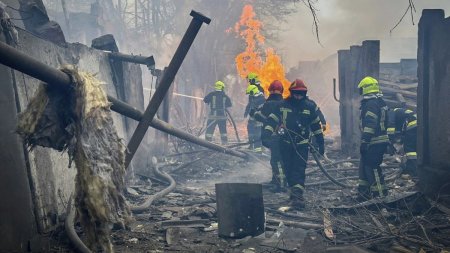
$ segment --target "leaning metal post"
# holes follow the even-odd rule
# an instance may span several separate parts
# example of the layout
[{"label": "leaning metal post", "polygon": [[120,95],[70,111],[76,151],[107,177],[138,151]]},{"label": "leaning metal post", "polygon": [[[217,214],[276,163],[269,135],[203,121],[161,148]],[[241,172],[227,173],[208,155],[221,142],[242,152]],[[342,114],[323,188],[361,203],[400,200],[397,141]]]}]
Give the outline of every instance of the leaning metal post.
[{"label": "leaning metal post", "polygon": [[192,10],[190,14],[193,18],[178,47],[170,63],[165,71],[159,86],[158,86],[147,107],[142,118],[139,123],[128,144],[127,149],[127,153],[125,161],[125,166],[128,167],[132,159],[155,115],[169,88],[187,53],[203,23],[209,24],[211,20],[199,13]]}]

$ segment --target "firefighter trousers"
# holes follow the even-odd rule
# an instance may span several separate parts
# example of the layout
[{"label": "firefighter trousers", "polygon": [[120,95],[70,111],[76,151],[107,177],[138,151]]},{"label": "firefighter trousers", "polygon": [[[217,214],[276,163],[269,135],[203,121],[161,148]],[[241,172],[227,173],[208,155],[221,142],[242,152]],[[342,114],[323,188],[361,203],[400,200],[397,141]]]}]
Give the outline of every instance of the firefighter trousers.
[{"label": "firefighter trousers", "polygon": [[287,182],[290,189],[291,194],[291,198],[302,198],[304,190],[305,180],[305,173],[307,162],[309,149],[307,144],[303,144],[297,145],[281,140],[280,143],[280,150],[282,162]]},{"label": "firefighter trousers", "polygon": [[205,135],[205,139],[208,141],[212,141],[212,140],[216,126],[217,125],[219,129],[221,140],[222,144],[227,144],[228,138],[227,139],[226,119],[208,119],[207,122],[207,127]]},{"label": "firefighter trousers", "polygon": [[417,127],[413,128],[405,131],[404,137],[403,140],[403,147],[406,157],[406,161],[405,168],[403,172],[412,176],[418,175],[417,174]]},{"label": "firefighter trousers", "polygon": [[277,185],[282,186],[282,187],[286,185],[286,180],[284,170],[282,163],[282,159],[280,149],[280,144],[278,138],[272,142],[270,146],[271,155],[270,162],[272,170],[272,182],[276,182]]},{"label": "firefighter trousers", "polygon": [[373,197],[381,196],[382,197],[387,195],[387,188],[384,181],[384,177],[380,166],[383,160],[383,156],[385,152],[387,147],[387,143],[381,143],[379,144],[370,145],[366,153],[362,154],[361,157],[359,169],[359,182],[358,191],[363,198],[369,199]]},{"label": "firefighter trousers", "polygon": [[247,127],[248,137],[250,144],[250,149],[260,151],[262,150],[261,131],[261,127],[262,129],[261,123],[260,123],[253,119],[249,119],[248,122]]}]

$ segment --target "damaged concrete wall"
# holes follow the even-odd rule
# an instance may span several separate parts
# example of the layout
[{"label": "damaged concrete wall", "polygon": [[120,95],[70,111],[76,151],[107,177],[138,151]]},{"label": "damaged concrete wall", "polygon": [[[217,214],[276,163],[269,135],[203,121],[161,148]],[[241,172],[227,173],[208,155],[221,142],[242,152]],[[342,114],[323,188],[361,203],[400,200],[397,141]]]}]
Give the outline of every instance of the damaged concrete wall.
[{"label": "damaged concrete wall", "polygon": [[[1,140],[0,149],[0,197],[1,201],[0,210],[0,252],[27,251],[28,244],[36,230],[36,225],[33,213],[32,196],[28,174],[23,144],[18,135],[14,134],[17,121],[18,102],[15,95],[16,91],[12,77],[11,70],[0,64],[0,113],[2,116],[0,127],[0,136]],[[0,32],[0,41],[4,42],[4,36]]]},{"label": "damaged concrete wall", "polygon": [[[67,201],[74,188],[75,168],[68,168],[69,161],[67,155],[45,148],[38,147],[30,152],[21,152],[22,144],[20,140],[15,142],[18,150],[9,152],[0,152],[0,156],[2,176],[0,178],[1,193],[7,195],[2,198],[3,203],[11,203],[11,208],[15,208],[16,212],[11,212],[10,208],[0,208],[1,221],[14,220],[13,224],[0,222],[0,231],[11,236],[0,236],[0,245],[15,245],[13,250],[18,250],[16,241],[9,244],[8,240],[14,241],[10,237],[19,238],[22,232],[33,231],[28,224],[33,215],[22,214],[23,218],[20,222],[13,218],[24,212],[34,210],[35,221],[32,222],[39,232],[46,232],[58,224],[58,218],[65,213]],[[80,70],[95,73],[97,77],[105,83],[105,89],[110,96],[117,97],[116,88],[113,84],[111,70],[107,53],[93,49],[81,44],[68,44],[64,48],[48,41],[38,38],[26,31],[19,30],[19,42],[18,49],[35,58],[55,68],[65,64],[75,64]],[[15,92],[5,92],[1,102],[8,101],[10,107],[4,107],[7,122],[10,129],[0,132],[2,140],[19,138],[13,131],[17,118],[16,113],[10,105],[14,103],[18,112],[24,110],[37,88],[39,81],[17,71],[12,71],[9,75],[1,75],[2,83],[9,84]],[[132,64],[124,63],[124,88],[126,102],[139,109],[143,110],[143,101],[141,71],[139,66]],[[113,112],[113,120],[119,135],[126,143],[130,134],[134,129],[133,127],[126,128],[126,118]],[[10,70],[2,65],[0,71],[6,73]],[[24,231],[16,231],[22,223]],[[18,162],[9,166],[5,161]],[[8,149],[13,147],[3,145],[2,149]],[[128,125],[132,126],[136,123],[130,121]],[[16,204],[18,198],[24,200]],[[0,253],[4,249],[0,247]],[[17,196],[20,192],[21,196]]]},{"label": "damaged concrete wall", "polygon": [[378,79],[380,66],[380,41],[375,40],[363,41],[362,46],[351,46],[349,50],[338,50],[338,63],[340,104],[339,108],[340,112],[341,146],[343,152],[350,156],[357,156],[359,153],[360,131],[359,126],[359,109],[361,97],[360,97],[357,86],[362,78],[366,76],[371,76]]},{"label": "damaged concrete wall", "polygon": [[450,186],[448,183],[450,179],[450,160],[448,156],[450,153],[450,120],[448,111],[450,107],[450,102],[449,98],[450,92],[450,17],[446,18],[443,10],[424,10],[419,23],[418,60],[418,76],[419,80],[418,91],[418,158],[419,172],[422,188],[427,193],[436,196],[442,195],[450,193]]}]

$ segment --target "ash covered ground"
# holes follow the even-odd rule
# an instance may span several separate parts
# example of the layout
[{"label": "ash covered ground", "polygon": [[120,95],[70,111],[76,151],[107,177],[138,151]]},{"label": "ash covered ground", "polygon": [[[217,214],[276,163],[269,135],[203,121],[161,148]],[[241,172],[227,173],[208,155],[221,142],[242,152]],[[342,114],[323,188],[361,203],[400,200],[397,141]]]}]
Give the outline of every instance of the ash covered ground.
[{"label": "ash covered ground", "polygon": [[[400,174],[400,158],[396,156],[386,156],[382,167],[390,190],[389,197],[360,203],[356,201],[356,188],[343,188],[329,181],[319,169],[311,155],[306,173],[306,208],[301,211],[289,209],[288,192],[276,192],[266,183],[270,181],[269,155],[265,154],[254,154],[248,161],[207,150],[189,150],[158,158],[144,171],[136,174],[125,194],[132,206],[143,202],[151,196],[167,188],[170,184],[155,172],[155,168],[172,176],[176,182],[176,187],[168,194],[154,201],[148,210],[134,214],[134,221],[128,230],[112,230],[112,240],[116,252],[328,252],[443,252],[450,247],[449,236],[450,232],[449,211],[432,200],[427,198],[417,191],[417,181],[411,177]],[[222,238],[218,236],[215,184],[224,182],[237,183],[263,183],[264,210],[266,218],[265,233],[255,237],[248,236],[240,239]],[[327,150],[328,161],[323,161],[324,166],[331,176],[346,185],[357,185],[358,163],[339,154],[333,139],[328,139]],[[71,252],[63,231],[52,235],[53,241],[58,241],[52,246],[53,252]],[[329,165],[329,161],[344,161]],[[82,239],[82,231],[78,231]],[[244,151],[244,147],[237,148]]]}]

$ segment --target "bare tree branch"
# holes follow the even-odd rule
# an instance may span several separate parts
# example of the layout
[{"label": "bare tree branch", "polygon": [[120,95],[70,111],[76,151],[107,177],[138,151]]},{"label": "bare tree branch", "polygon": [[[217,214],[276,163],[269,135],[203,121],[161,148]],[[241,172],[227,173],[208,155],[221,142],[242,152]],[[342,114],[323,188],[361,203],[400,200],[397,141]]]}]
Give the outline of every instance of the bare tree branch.
[{"label": "bare tree branch", "polygon": [[412,22],[412,24],[415,25],[414,18],[414,14],[416,11],[416,9],[413,0],[408,0],[408,6],[404,13],[400,19],[396,24],[390,31],[390,34],[392,34],[392,32],[402,21],[406,15],[407,15],[409,11],[411,16]]},{"label": "bare tree branch", "polygon": [[313,17],[313,20],[315,31],[317,42],[322,46],[319,35],[319,24],[318,26],[319,21],[317,15],[317,9],[314,4],[316,3],[312,3],[312,0],[302,0],[303,3],[309,8],[311,13]]}]

